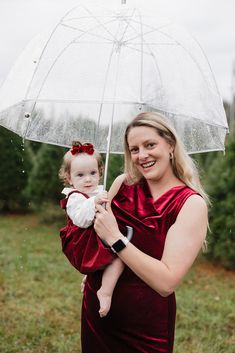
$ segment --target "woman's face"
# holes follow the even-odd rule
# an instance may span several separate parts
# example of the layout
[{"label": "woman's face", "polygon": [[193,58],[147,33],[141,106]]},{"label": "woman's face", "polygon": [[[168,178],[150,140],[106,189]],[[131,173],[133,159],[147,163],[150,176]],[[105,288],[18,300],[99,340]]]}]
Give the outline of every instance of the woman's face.
[{"label": "woman's face", "polygon": [[138,127],[133,127],[129,132],[127,140],[128,143],[132,161],[140,173],[148,180],[152,180],[156,181],[162,178],[162,177],[172,175],[172,170],[170,160],[170,152],[174,152],[172,146],[167,143],[165,139],[158,134],[157,130],[151,127],[143,126]]}]

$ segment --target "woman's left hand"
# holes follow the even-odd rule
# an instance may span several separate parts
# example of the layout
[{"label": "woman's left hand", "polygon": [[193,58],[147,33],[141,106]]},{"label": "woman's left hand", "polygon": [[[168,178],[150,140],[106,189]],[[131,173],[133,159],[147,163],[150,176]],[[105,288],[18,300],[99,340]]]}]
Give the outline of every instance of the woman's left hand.
[{"label": "woman's left hand", "polygon": [[110,205],[109,201],[106,205],[106,209],[105,209],[100,205],[96,205],[96,216],[94,224],[94,228],[99,237],[110,245],[111,245],[118,239],[122,236],[122,235],[119,230],[117,222],[115,216],[114,216],[110,206]]}]

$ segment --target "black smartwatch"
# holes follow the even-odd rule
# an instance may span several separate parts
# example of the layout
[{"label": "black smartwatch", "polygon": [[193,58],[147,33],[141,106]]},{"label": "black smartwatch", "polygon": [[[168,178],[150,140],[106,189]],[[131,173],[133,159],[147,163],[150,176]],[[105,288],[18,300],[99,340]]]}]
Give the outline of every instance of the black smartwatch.
[{"label": "black smartwatch", "polygon": [[111,246],[111,250],[115,253],[117,253],[124,249],[129,242],[129,239],[127,237],[123,237],[123,238],[118,240]]}]

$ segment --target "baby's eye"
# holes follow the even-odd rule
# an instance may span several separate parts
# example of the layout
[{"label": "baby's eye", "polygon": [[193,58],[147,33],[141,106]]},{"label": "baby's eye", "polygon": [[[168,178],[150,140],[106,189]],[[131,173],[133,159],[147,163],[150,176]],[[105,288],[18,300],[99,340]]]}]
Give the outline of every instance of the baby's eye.
[{"label": "baby's eye", "polygon": [[95,170],[93,171],[91,171],[91,175],[96,175],[97,173],[97,171]]},{"label": "baby's eye", "polygon": [[84,174],[80,173],[76,176],[81,177],[83,177],[83,175]]}]

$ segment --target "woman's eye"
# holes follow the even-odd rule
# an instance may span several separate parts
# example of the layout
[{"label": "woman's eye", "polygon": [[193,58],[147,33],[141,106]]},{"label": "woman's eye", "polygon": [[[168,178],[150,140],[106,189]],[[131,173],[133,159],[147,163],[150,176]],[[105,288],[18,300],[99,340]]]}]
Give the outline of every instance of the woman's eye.
[{"label": "woman's eye", "polygon": [[155,147],[156,145],[156,143],[148,143],[147,145],[147,149],[148,147],[150,149]]},{"label": "woman's eye", "polygon": [[138,148],[131,148],[130,151],[131,154],[135,154],[138,153]]}]

